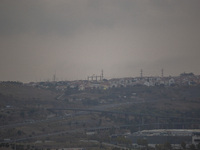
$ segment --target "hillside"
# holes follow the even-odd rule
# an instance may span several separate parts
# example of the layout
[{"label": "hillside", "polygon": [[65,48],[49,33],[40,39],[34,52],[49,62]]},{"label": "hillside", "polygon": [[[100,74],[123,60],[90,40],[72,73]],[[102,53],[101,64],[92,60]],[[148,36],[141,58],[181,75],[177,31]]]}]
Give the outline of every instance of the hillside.
[{"label": "hillside", "polygon": [[[200,108],[200,86],[161,87],[157,87],[137,86],[129,87],[111,88],[106,90],[96,89],[82,91],[74,89],[68,89],[64,91],[27,86],[27,85],[9,82],[2,82],[0,85],[0,140],[9,139],[11,143],[13,139],[18,139],[20,144],[29,141],[30,145],[38,140],[45,141],[54,141],[53,147],[56,145],[66,145],[71,146],[79,144],[81,146],[91,145],[88,143],[80,143],[80,139],[103,140],[109,141],[108,137],[112,134],[123,133],[128,131],[133,132],[143,129],[168,128],[200,128]],[[99,134],[95,136],[90,136],[86,135],[86,131],[94,130],[94,129],[98,131]],[[77,110],[63,110],[68,108],[69,109],[78,108],[82,109],[81,111]],[[84,112],[83,109],[89,109],[94,111]],[[126,129],[117,127],[126,125]],[[62,110],[57,110],[58,108],[62,108]],[[63,138],[71,140],[63,140]]]}]

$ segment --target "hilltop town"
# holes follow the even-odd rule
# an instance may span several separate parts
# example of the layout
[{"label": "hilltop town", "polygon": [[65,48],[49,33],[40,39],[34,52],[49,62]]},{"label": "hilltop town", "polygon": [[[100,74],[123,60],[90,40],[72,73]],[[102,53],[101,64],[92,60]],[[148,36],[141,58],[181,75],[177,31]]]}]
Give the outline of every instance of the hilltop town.
[{"label": "hilltop town", "polygon": [[113,88],[126,87],[143,85],[148,87],[157,86],[163,86],[167,87],[172,86],[192,86],[199,85],[200,83],[200,75],[195,75],[192,73],[182,73],[178,76],[174,76],[162,77],[157,76],[143,77],[144,76],[138,77],[117,78],[109,79],[109,80],[103,78],[103,74],[99,76],[95,76],[95,75],[88,77],[88,80],[65,81],[59,81],[35,82],[31,82],[26,85],[33,86],[34,86],[48,89],[53,87],[57,90],[61,90],[62,91],[66,90],[70,88],[73,89],[75,88],[81,91],[83,90],[94,89],[102,89],[107,90],[105,89]]}]

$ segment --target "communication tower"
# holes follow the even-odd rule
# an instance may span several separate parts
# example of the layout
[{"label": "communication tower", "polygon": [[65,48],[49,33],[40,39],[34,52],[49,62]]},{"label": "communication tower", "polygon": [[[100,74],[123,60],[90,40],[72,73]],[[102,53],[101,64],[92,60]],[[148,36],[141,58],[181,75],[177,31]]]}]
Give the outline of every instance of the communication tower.
[{"label": "communication tower", "polygon": [[143,70],[141,68],[140,77],[143,78]]},{"label": "communication tower", "polygon": [[161,77],[165,76],[164,75],[164,69],[162,67],[161,73]]}]

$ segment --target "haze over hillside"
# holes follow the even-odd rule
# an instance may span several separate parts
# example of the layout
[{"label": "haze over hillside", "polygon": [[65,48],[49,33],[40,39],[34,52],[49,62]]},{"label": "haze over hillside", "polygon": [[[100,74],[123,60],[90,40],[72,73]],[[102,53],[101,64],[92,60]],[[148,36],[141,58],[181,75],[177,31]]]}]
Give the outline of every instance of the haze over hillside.
[{"label": "haze over hillside", "polygon": [[200,75],[199,63],[200,47],[200,32],[199,28],[200,24],[200,13],[199,9],[200,1],[196,0],[146,0],[142,1],[138,0],[73,0],[64,0],[33,1],[21,0],[13,1],[1,0],[0,5],[0,16],[1,20],[0,29],[0,61],[1,81],[20,81],[24,82],[37,81],[44,81],[51,80],[56,71],[56,75],[59,80],[69,80],[86,79],[88,75],[98,74],[100,69],[104,69],[107,78],[126,77],[136,77],[140,75],[140,70],[143,69],[145,75],[150,76],[158,76],[163,67],[166,75],[178,76],[180,72],[193,72]]}]

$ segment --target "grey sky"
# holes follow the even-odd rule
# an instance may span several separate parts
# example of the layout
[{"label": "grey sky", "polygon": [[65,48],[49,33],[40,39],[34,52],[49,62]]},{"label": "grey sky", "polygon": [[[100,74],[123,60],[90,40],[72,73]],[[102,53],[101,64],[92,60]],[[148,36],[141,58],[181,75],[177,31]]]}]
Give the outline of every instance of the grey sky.
[{"label": "grey sky", "polygon": [[0,80],[16,80],[25,82],[51,80],[55,71],[58,80],[65,80],[86,79],[88,75],[97,74],[103,69],[106,78],[119,77],[134,77],[139,75],[142,68],[145,76],[161,75],[161,69],[164,68],[164,75],[178,75],[183,72],[193,72],[200,75],[200,28],[200,13],[199,9],[200,5],[200,0],[55,0],[0,0],[0,68],[1,72],[0,76]]}]

